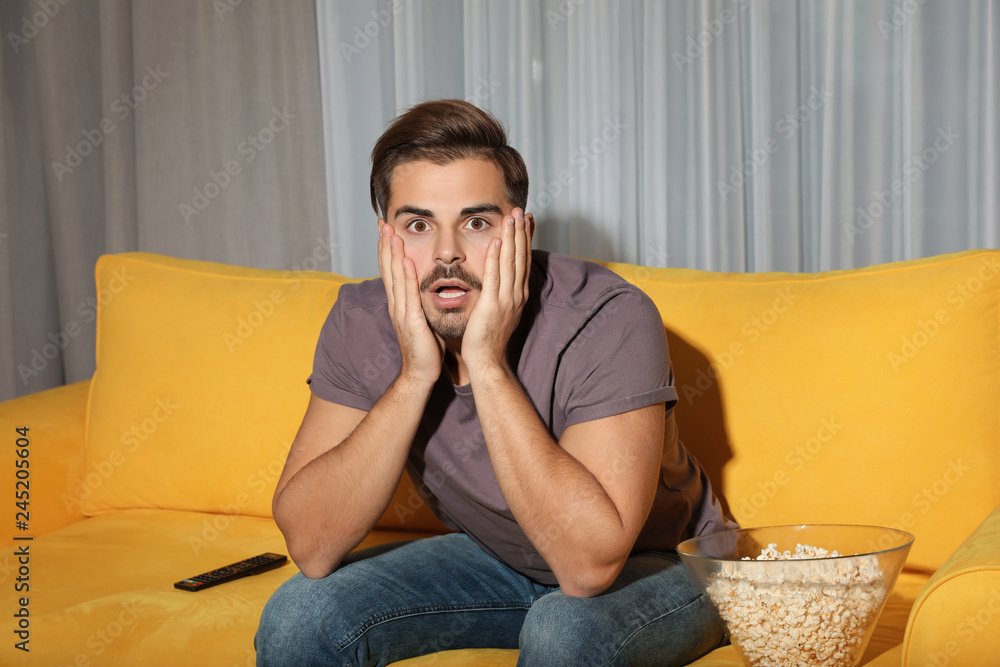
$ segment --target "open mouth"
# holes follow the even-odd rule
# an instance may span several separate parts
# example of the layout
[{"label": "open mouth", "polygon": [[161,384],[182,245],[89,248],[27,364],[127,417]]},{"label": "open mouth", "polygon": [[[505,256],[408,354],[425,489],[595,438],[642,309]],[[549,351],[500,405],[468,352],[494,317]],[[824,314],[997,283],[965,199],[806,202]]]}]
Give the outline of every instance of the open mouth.
[{"label": "open mouth", "polygon": [[458,287],[450,286],[443,286],[434,291],[434,293],[443,299],[457,299],[467,294],[469,290]]},{"label": "open mouth", "polygon": [[421,280],[420,291],[429,297],[434,307],[444,312],[459,312],[466,308],[474,297],[474,294],[483,288],[479,279],[458,266],[447,266],[437,265],[425,279]]},{"label": "open mouth", "polygon": [[449,279],[437,281],[429,286],[429,292],[436,307],[446,310],[460,309],[467,303],[468,299],[474,289],[466,283],[460,280]]}]

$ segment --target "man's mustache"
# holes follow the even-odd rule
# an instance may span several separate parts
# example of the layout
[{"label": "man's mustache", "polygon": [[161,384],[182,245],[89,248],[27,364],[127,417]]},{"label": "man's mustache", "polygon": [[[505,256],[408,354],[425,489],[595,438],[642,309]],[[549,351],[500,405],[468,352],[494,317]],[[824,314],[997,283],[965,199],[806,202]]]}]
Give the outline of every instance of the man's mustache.
[{"label": "man's mustache", "polygon": [[482,291],[482,284],[477,278],[466,271],[459,265],[452,265],[446,266],[441,264],[437,264],[428,276],[423,279],[420,284],[420,291],[425,292],[429,291],[432,285],[439,280],[459,280],[470,286],[473,290]]}]

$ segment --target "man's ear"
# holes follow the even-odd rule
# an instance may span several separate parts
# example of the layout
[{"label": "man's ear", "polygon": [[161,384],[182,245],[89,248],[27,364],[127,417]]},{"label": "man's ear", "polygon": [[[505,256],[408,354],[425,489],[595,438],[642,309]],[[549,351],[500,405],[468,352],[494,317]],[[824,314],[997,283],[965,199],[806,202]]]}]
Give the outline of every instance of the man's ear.
[{"label": "man's ear", "polygon": [[534,217],[532,213],[526,213],[526,217],[529,222],[529,237],[533,238],[535,230],[535,221]]}]

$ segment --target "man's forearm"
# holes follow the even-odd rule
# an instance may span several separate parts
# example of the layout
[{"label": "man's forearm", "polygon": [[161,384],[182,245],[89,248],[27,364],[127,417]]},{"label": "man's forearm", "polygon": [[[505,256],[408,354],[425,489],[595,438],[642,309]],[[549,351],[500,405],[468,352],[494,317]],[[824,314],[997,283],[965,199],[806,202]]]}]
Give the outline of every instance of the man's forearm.
[{"label": "man's forearm", "polygon": [[616,507],[596,477],[552,438],[515,378],[508,371],[495,368],[477,373],[470,371],[474,395],[490,397],[475,403],[496,477],[508,505],[524,532],[552,570],[564,592],[574,595],[587,596],[598,594],[614,579],[628,550],[623,548],[623,523]]},{"label": "man's forearm", "polygon": [[366,537],[390,502],[401,475],[420,420],[430,395],[431,386],[398,378],[347,438],[300,469],[277,495],[273,504],[275,521],[283,533],[293,559],[306,576],[316,578],[325,576],[334,570],[341,559]]}]

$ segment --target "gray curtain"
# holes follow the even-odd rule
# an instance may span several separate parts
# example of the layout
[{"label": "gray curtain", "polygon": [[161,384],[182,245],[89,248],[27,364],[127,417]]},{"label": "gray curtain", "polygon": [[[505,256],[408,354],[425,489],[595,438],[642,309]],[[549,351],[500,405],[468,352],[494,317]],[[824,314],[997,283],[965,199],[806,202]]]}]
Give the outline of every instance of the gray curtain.
[{"label": "gray curtain", "polygon": [[361,102],[348,122],[338,106],[325,105],[330,224],[340,242],[333,270],[358,277],[378,271],[372,246],[373,215],[367,200],[365,157],[389,117],[419,101],[444,96],[462,97],[494,112],[509,128],[512,142],[524,155],[531,177],[529,204],[539,222],[535,247],[599,259],[720,271],[817,271],[851,268],[978,247],[995,247],[1000,238],[1000,136],[1000,0],[536,0],[355,0],[351,2],[316,0],[324,97],[337,100],[346,92]]},{"label": "gray curtain", "polygon": [[0,5],[0,75],[4,94],[0,122],[0,400],[89,377],[94,372],[95,314],[94,264],[99,254],[138,250],[196,259],[275,269],[329,268],[330,247],[328,234],[315,11],[313,0],[245,1],[78,0],[64,4],[34,0],[4,0]]},{"label": "gray curtain", "polygon": [[507,125],[533,176],[529,204],[540,222],[535,246],[598,259],[726,271],[822,271],[997,245],[1000,233],[1000,112],[1000,0],[682,0],[72,0],[1,0],[0,5],[0,74],[4,91],[0,127],[0,399],[88,377],[93,370],[93,264],[100,253],[138,250],[260,267],[329,269],[355,277],[376,275],[374,219],[368,200],[368,152],[396,112],[424,99],[460,96],[493,111]]}]

